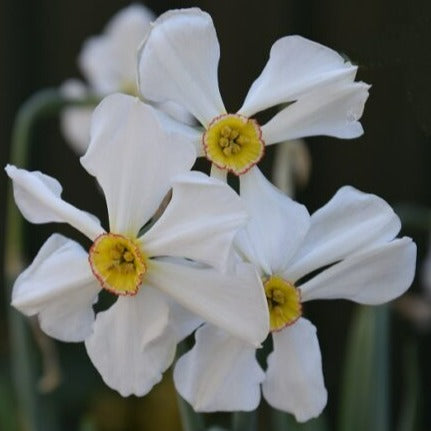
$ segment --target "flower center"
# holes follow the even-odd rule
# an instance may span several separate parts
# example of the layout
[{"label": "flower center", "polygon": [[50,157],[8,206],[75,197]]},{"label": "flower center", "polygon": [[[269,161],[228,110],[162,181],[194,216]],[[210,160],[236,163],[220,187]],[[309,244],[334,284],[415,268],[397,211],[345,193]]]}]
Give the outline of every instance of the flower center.
[{"label": "flower center", "polygon": [[125,79],[120,84],[120,86],[118,90],[122,93],[137,97],[139,96],[139,91],[137,85],[134,81]]},{"label": "flower center", "polygon": [[277,276],[272,276],[264,282],[264,287],[268,305],[270,317],[270,331],[278,331],[289,325],[293,324],[302,314],[302,308],[300,295],[300,291],[292,284]]},{"label": "flower center", "polygon": [[264,154],[264,143],[261,130],[258,124],[255,120],[236,114],[224,114],[214,119],[209,125],[203,136],[203,144],[206,157],[220,169],[225,169],[237,175],[241,175],[257,164]]},{"label": "flower center", "polygon": [[138,241],[118,234],[107,233],[97,237],[90,249],[89,254],[89,260],[92,271],[104,289],[118,295],[135,295],[140,287],[143,277],[147,269],[146,258],[140,248]]}]

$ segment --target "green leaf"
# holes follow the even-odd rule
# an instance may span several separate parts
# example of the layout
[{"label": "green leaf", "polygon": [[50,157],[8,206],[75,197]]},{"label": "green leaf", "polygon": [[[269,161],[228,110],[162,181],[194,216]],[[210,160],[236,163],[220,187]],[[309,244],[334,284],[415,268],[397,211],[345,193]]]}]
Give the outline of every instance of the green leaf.
[{"label": "green leaf", "polygon": [[389,431],[389,364],[388,359],[389,337],[389,311],[387,306],[373,307],[360,306],[356,309],[356,314],[353,319],[347,346],[344,375],[340,400],[339,423],[339,431]]},{"label": "green leaf", "polygon": [[418,411],[420,387],[420,383],[418,361],[418,349],[417,340],[411,339],[404,348],[404,377],[405,383],[404,387],[402,404],[400,410],[400,416],[397,431],[414,431],[416,428],[418,417]]},{"label": "green leaf", "polygon": [[10,383],[2,376],[0,383],[0,429],[6,431],[18,431],[17,416],[16,411],[15,411],[11,395],[12,389]]}]

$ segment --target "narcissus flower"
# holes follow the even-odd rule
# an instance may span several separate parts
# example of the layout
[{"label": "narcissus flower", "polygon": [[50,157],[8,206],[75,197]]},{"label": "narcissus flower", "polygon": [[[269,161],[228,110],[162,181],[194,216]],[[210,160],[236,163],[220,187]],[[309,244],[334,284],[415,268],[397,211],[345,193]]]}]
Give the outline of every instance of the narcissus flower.
[{"label": "narcissus flower", "polygon": [[[116,13],[109,21],[104,31],[101,35],[91,37],[84,43],[78,59],[78,65],[87,83],[74,79],[68,80],[62,85],[61,90],[66,97],[73,99],[84,99],[91,96],[102,98],[108,95],[119,92],[136,96],[138,92],[137,85],[137,64],[136,53],[141,42],[155,17],[152,11],[140,4],[133,4]],[[64,109],[61,118],[62,132],[68,141],[79,154],[83,154],[88,146],[92,108],[77,107]],[[184,110],[173,104],[165,104],[159,108],[181,121],[189,122],[190,118]]]},{"label": "narcissus flower", "polygon": [[[77,243],[58,235],[50,236],[28,269],[19,276],[14,286],[12,304],[26,315],[38,315],[42,330],[63,341],[85,341],[88,354],[107,384],[124,395],[147,393],[161,378],[161,374],[172,362],[177,342],[194,330],[204,319],[255,345],[259,345],[268,331],[268,312],[258,276],[252,265],[235,265],[231,260],[233,236],[248,217],[239,198],[226,184],[197,172],[188,172],[196,158],[185,129],[165,134],[161,124],[168,119],[130,95],[114,95],[105,99],[96,110],[92,122],[92,137],[88,151],[81,160],[86,170],[97,179],[105,195],[109,218],[109,230],[105,231],[95,217],[68,204],[61,197],[61,186],[56,180],[39,172],[29,172],[9,165],[6,169],[13,181],[15,200],[24,216],[33,223],[66,222],[87,236],[92,243],[88,253]],[[95,315],[92,307],[102,288],[118,296],[113,306]],[[148,224],[166,194],[172,187],[172,198],[160,217]]]},{"label": "narcissus flower", "polygon": [[326,404],[327,396],[322,373],[321,356],[315,327],[303,315],[303,305],[314,299],[347,299],[363,304],[377,305],[392,300],[406,291],[414,278],[416,247],[410,238],[395,238],[400,228],[400,221],[386,202],[376,196],[362,193],[351,187],[342,187],[329,202],[310,217],[305,207],[283,195],[265,179],[258,170],[253,170],[241,183],[241,196],[251,216],[250,222],[238,235],[236,241],[238,252],[246,262],[251,262],[259,271],[268,304],[273,350],[267,359],[267,368],[264,373],[255,358],[255,349],[236,339],[224,331],[208,324],[197,330],[195,347],[177,361],[174,376],[177,391],[199,411],[253,410],[259,405],[261,384],[265,400],[273,407],[294,414],[297,420],[302,422],[319,415]]},{"label": "narcissus flower", "polygon": [[[144,99],[156,102],[176,102],[190,112],[204,126],[196,143],[199,155],[204,156],[212,163],[214,175],[225,176],[228,171],[238,175],[246,173],[263,157],[266,146],[287,140],[316,135],[325,135],[348,139],[360,136],[364,132],[359,122],[368,93],[368,84],[354,81],[357,67],[347,62],[335,51],[298,36],[290,36],[279,39],[272,47],[269,60],[261,74],[251,87],[242,107],[235,114],[226,110],[219,92],[217,73],[220,50],[214,26],[210,16],[198,8],[168,11],[159,17],[151,27],[140,50],[138,58],[139,87]],[[256,113],[281,104],[289,104],[264,125],[259,124],[252,116]]]}]

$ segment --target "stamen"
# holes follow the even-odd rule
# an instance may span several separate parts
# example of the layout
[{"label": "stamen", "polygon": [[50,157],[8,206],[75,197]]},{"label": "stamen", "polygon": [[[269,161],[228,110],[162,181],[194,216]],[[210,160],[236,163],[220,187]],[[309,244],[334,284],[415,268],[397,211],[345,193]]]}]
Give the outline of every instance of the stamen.
[{"label": "stamen", "polygon": [[211,162],[221,169],[225,169],[237,175],[241,175],[247,171],[253,166],[263,157],[264,151],[264,144],[260,127],[255,120],[236,114],[225,114],[216,118],[211,122],[203,136],[203,143],[206,156]]},{"label": "stamen", "polygon": [[136,294],[140,286],[147,267],[146,262],[146,258],[143,253],[137,240],[128,238],[124,236],[116,234],[109,233],[98,236],[90,249],[89,258],[91,269],[103,288],[118,295],[132,295]]},{"label": "stamen", "polygon": [[270,317],[270,327],[271,331],[278,331],[289,325],[290,325],[297,321],[302,314],[302,307],[300,297],[300,291],[292,284],[286,281],[282,278],[278,276],[272,276],[264,282],[264,287],[268,305]]}]

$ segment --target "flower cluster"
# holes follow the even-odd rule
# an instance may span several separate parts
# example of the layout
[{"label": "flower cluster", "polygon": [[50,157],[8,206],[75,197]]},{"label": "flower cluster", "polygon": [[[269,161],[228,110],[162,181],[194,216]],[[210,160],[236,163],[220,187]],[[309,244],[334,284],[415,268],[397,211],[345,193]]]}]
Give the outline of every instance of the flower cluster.
[{"label": "flower cluster", "polygon": [[[149,26],[139,7],[132,7],[111,22],[104,38],[90,40],[81,59],[92,84],[100,96],[120,90],[129,94],[108,94],[92,114],[89,145],[81,162],[86,171],[97,179],[106,199],[110,226],[104,228],[98,219],[62,200],[60,183],[46,175],[9,166],[5,169],[13,181],[15,201],[26,219],[33,223],[66,222],[82,232],[92,243],[88,249],[56,233],[45,242],[31,265],[16,280],[11,304],[27,315],[38,315],[41,328],[48,334],[63,341],[84,341],[88,355],[106,383],[123,395],[145,395],[162,378],[162,374],[174,361],[177,344],[195,331],[195,346],[175,363],[174,380],[178,392],[198,411],[256,410],[262,395],[271,406],[294,414],[299,422],[320,415],[327,401],[316,329],[304,316],[303,304],[310,300],[344,298],[363,304],[381,304],[400,296],[410,285],[414,275],[416,247],[410,238],[396,238],[401,223],[386,201],[345,186],[314,215],[273,186],[255,165],[264,157],[266,146],[290,139],[318,135],[349,139],[362,135],[361,117],[369,86],[355,80],[357,68],[331,49],[297,36],[284,37],[273,44],[268,62],[251,87],[242,107],[235,114],[226,110],[218,90],[217,71],[220,50],[211,16],[197,8],[168,11]],[[271,336],[273,349],[267,358],[265,372],[256,360],[256,350]],[[94,305],[103,290],[118,297],[111,307],[95,313]],[[285,106],[269,121],[262,125],[253,117],[257,112],[280,105]],[[211,176],[191,170],[197,157],[205,157],[211,164]],[[227,176],[239,176],[239,194],[228,186]],[[135,22],[130,37],[125,37],[123,20]],[[165,106],[173,106],[182,115],[168,115]],[[124,56],[125,70],[120,70],[117,56]],[[137,65],[138,87],[131,77]],[[130,56],[142,39],[137,58]],[[108,59],[116,69],[103,67]],[[201,124],[191,126],[190,115]]]}]

